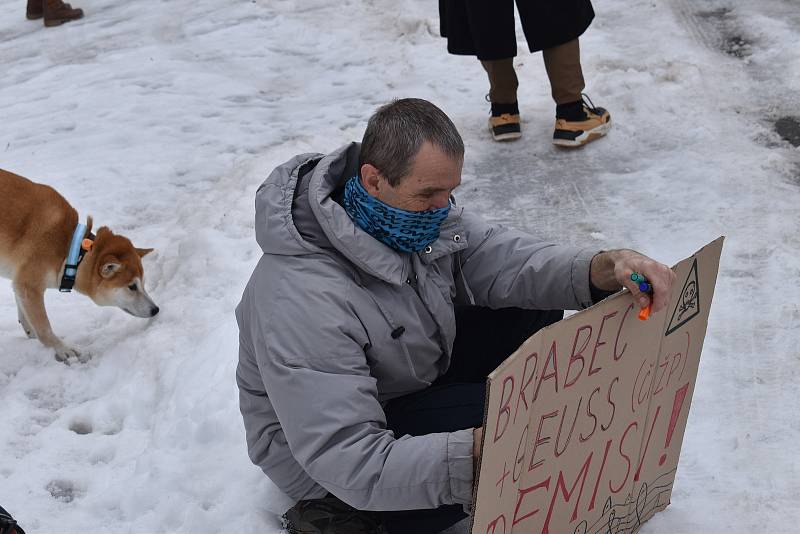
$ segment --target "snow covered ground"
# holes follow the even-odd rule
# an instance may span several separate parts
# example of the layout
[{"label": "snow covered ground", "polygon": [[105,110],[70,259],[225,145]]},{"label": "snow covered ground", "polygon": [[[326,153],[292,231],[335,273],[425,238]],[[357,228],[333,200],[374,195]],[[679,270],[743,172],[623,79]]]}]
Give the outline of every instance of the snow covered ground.
[{"label": "snow covered ground", "polygon": [[360,137],[373,108],[394,97],[415,96],[432,100],[451,116],[465,138],[467,152],[460,201],[481,211],[488,218],[567,242],[632,247],[671,264],[721,234],[727,235],[715,300],[671,506],[644,526],[642,533],[795,532],[798,524],[800,414],[796,407],[800,377],[800,149],[780,137],[795,134],[800,105],[800,13],[795,0],[608,0],[597,3],[598,18],[582,40],[584,68],[591,98],[611,111],[615,125],[609,137],[574,153],[557,150],[549,144],[554,111],[540,56],[528,54],[522,42],[518,59],[524,139],[511,145],[494,145],[487,131],[486,81],[475,59],[447,55],[439,32],[435,2],[370,0],[155,1],[74,0],[87,11],[86,19],[52,30],[24,19],[23,0],[0,0],[0,163],[0,167],[55,186],[80,212],[156,251],[144,260],[148,290],[163,311],[153,320],[134,319],[118,310],[98,308],[80,295],[47,294],[48,310],[56,332],[95,355],[87,365],[57,364],[50,351],[23,336],[8,280],[0,280],[0,500],[30,533],[279,533],[278,515],[290,503],[247,458],[234,378],[238,337],[232,310],[260,253],[253,236],[253,195],[268,171],[298,152],[327,151]]}]

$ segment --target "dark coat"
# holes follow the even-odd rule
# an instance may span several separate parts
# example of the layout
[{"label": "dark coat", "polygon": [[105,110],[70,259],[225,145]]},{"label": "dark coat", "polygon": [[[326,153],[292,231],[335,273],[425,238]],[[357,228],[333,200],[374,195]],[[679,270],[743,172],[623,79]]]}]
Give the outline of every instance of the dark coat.
[{"label": "dark coat", "polygon": [[[440,24],[441,35],[448,39],[448,50],[451,54],[464,55],[475,55],[481,60],[491,60],[504,59],[516,56],[517,51],[516,42],[513,0],[439,0]],[[516,0],[524,33],[531,52],[547,49],[576,39],[587,29],[594,17],[594,13],[590,0]]]}]

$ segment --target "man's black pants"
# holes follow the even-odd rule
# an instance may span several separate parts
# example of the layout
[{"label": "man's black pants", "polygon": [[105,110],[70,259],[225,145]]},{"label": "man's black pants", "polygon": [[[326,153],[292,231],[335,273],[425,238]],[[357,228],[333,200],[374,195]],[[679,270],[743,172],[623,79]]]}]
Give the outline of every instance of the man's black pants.
[{"label": "man's black pants", "polygon": [[[538,330],[563,318],[563,310],[535,311],[510,308],[495,310],[473,306],[456,308],[456,333],[451,364],[448,372],[427,389],[389,401],[385,407],[388,428],[394,431],[396,436],[448,432],[481,426],[483,422],[486,381],[486,377],[530,336]],[[390,534],[431,534],[438,533],[466,517],[462,505],[447,505],[435,509],[388,512],[381,513],[384,526]]]}]

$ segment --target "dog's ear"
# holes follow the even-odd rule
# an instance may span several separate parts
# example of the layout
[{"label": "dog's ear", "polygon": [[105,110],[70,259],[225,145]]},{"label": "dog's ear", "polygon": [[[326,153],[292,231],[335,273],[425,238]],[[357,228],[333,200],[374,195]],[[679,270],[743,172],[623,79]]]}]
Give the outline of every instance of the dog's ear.
[{"label": "dog's ear", "polygon": [[113,232],[106,226],[101,226],[96,232],[94,243],[92,249],[97,254],[102,254],[102,250],[103,250],[114,236]]},{"label": "dog's ear", "polygon": [[146,249],[139,248],[135,248],[136,252],[139,256],[140,258],[145,256],[150,253],[155,249],[151,248],[144,248]]},{"label": "dog's ear", "polygon": [[106,279],[111,278],[114,274],[120,270],[122,266],[118,258],[112,255],[104,257],[102,262],[102,266],[100,270],[100,275]]}]

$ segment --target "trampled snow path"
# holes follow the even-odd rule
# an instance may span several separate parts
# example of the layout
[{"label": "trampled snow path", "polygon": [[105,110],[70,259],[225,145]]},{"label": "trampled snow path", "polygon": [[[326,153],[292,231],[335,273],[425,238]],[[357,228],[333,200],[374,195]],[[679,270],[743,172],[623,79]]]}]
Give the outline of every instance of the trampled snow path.
[{"label": "trampled snow path", "polygon": [[[153,321],[131,318],[117,310],[97,308],[82,296],[48,294],[48,310],[57,333],[95,354],[90,364],[66,367],[54,361],[49,351],[23,337],[8,281],[0,281],[0,503],[15,514],[29,533],[280,532],[277,515],[289,503],[247,459],[234,379],[237,334],[232,311],[259,253],[252,231],[254,191],[271,168],[299,152],[328,151],[362,135],[366,119],[377,105],[399,95],[425,97],[449,112],[468,144],[460,199],[490,218],[559,240],[609,247],[627,245],[672,264],[719,234],[728,235],[697,387],[671,506],[644,526],[641,532],[793,532],[800,516],[797,454],[800,419],[794,407],[800,363],[798,348],[800,170],[798,151],[772,131],[776,119],[797,114],[800,74],[799,20],[789,1],[692,2],[609,1],[596,4],[598,18],[581,42],[589,95],[612,112],[615,125],[609,137],[575,153],[555,150],[549,143],[553,111],[540,56],[519,52],[524,139],[499,147],[487,135],[484,73],[474,59],[446,55],[433,3],[352,0],[334,5],[320,0],[120,2],[81,0],[88,17],[54,30],[24,19],[22,0],[0,0],[5,16],[0,23],[0,167],[55,186],[84,214],[158,251],[145,259],[148,290],[163,310]],[[725,54],[736,32],[747,53]]]}]

